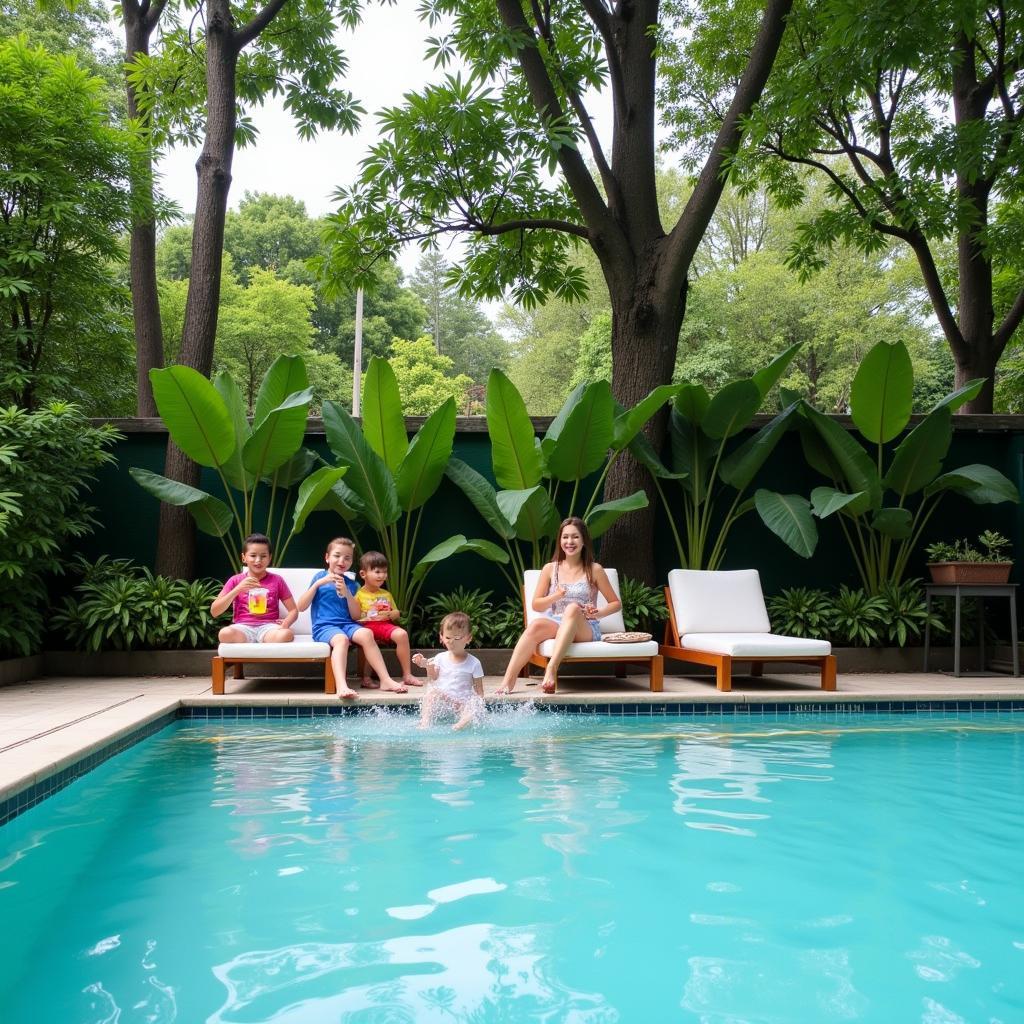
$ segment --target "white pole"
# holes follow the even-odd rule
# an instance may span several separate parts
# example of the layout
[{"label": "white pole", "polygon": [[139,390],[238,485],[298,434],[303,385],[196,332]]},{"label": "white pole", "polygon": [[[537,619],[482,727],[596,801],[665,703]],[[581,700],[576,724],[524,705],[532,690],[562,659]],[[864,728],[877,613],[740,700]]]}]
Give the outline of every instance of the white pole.
[{"label": "white pole", "polygon": [[357,288],[356,298],[355,329],[353,367],[353,385],[352,412],[353,416],[358,418],[361,414],[361,381],[362,359],[362,331],[363,309],[363,288]]}]

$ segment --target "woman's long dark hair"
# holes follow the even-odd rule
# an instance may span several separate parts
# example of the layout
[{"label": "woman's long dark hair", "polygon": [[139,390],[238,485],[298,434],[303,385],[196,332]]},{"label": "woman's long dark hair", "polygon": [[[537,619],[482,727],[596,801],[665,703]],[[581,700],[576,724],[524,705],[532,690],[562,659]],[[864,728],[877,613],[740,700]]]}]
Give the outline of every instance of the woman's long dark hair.
[{"label": "woman's long dark hair", "polygon": [[593,554],[593,543],[586,525],[582,519],[576,516],[570,516],[563,520],[559,526],[556,538],[556,549],[554,560],[557,564],[565,559],[565,554],[561,546],[561,534],[566,527],[573,526],[579,531],[582,543],[581,557],[588,583],[594,587],[593,570],[594,559]]}]

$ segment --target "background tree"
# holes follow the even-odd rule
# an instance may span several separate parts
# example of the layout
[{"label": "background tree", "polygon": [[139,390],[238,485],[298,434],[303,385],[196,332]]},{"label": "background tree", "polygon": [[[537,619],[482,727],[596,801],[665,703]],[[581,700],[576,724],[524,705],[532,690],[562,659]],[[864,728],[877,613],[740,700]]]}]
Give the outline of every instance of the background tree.
[{"label": "background tree", "polygon": [[[953,354],[957,386],[982,376],[988,383],[961,411],[991,413],[997,361],[1024,317],[1024,222],[1021,215],[1024,145],[1024,8],[998,0],[946,0],[926,5],[854,0],[803,0],[795,6],[777,70],[757,111],[736,169],[739,175],[760,176],[780,201],[798,203],[807,189],[801,168],[812,168],[827,181],[832,202],[804,223],[789,260],[806,275],[820,267],[826,249],[843,241],[870,253],[882,251],[898,239],[915,255],[934,315]],[[668,57],[665,97],[672,107],[681,145],[697,131],[717,131],[719,106],[707,99],[731,88],[730,69],[743,59],[742,44],[732,44],[732,4],[704,4],[688,46]],[[956,263],[943,273],[942,248],[955,243]]]},{"label": "background tree", "polygon": [[[131,135],[109,123],[103,81],[86,73],[72,56],[55,56],[19,37],[0,41],[0,285],[0,396],[29,410],[50,397],[87,396],[107,387],[116,392],[125,383],[116,376],[118,356],[131,348],[126,326],[127,296],[117,278],[116,264],[124,258],[118,237],[130,222],[131,206],[128,182],[136,150]],[[98,357],[82,380],[70,379],[68,356],[73,353],[82,373],[93,351]],[[109,382],[96,379],[99,365],[116,373]]]},{"label": "background tree", "polygon": [[403,408],[406,415],[429,415],[439,408],[449,397],[455,399],[457,409],[465,408],[467,388],[473,383],[465,374],[453,374],[453,360],[437,352],[431,338],[423,337],[413,341],[394,338],[392,345],[392,354],[388,360],[396,378]]},{"label": "background tree", "polygon": [[438,352],[451,358],[456,369],[467,375],[477,384],[485,384],[490,370],[495,367],[505,368],[509,360],[509,345],[477,303],[460,295],[457,286],[458,273],[438,252],[427,252],[421,259],[411,279],[411,287],[425,306],[427,314],[427,328]]},{"label": "background tree", "polygon": [[[723,187],[723,172],[742,136],[744,119],[759,96],[776,55],[791,0],[769,0],[736,21],[735,33],[748,52],[720,131],[706,151],[707,158],[681,215],[667,231],[659,216],[655,178],[655,84],[657,36],[680,28],[656,0],[623,0],[611,7],[595,2],[522,5],[518,0],[442,0],[428,6],[431,20],[450,17],[452,30],[429,44],[441,64],[458,59],[469,71],[469,78],[451,77],[381,114],[382,141],[372,149],[357,187],[342,191],[343,206],[335,221],[331,269],[338,274],[362,273],[405,240],[460,232],[470,238],[459,284],[479,298],[510,297],[529,306],[550,296],[575,297],[582,293],[581,273],[570,257],[575,246],[589,244],[600,261],[611,302],[613,325],[613,389],[622,405],[631,406],[672,375],[691,262]],[[631,576],[653,579],[652,508],[618,523],[604,538],[604,555]],[[610,154],[605,154],[584,101],[586,91],[608,86],[614,115]],[[632,457],[618,459],[606,485],[608,498],[626,496],[651,483]],[[655,443],[664,438],[664,415],[652,427]],[[545,168],[560,174],[553,182],[544,175]]]}]

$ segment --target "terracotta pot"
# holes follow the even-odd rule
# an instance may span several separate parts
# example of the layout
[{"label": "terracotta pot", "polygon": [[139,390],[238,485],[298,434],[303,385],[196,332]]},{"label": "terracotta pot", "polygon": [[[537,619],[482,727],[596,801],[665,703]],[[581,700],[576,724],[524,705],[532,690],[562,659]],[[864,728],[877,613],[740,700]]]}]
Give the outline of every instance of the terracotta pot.
[{"label": "terracotta pot", "polygon": [[948,585],[1004,584],[1008,582],[1012,566],[1011,562],[946,562],[927,563],[934,583]]}]

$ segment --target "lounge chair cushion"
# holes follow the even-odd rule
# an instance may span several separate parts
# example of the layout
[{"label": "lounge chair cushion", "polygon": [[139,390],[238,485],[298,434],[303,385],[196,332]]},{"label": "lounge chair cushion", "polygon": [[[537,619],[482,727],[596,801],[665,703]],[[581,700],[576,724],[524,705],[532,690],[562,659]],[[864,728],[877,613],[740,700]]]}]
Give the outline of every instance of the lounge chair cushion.
[{"label": "lounge chair cushion", "polygon": [[[655,640],[635,643],[616,643],[591,641],[571,644],[567,651],[567,658],[595,658],[606,659],[610,661],[627,658],[650,657],[658,654],[658,645]],[[539,654],[550,658],[554,649],[554,639],[543,641],[538,648]]]},{"label": "lounge chair cushion", "polygon": [[[537,618],[544,616],[545,612],[537,612],[532,607],[532,602],[541,574],[541,570],[526,570],[524,574],[524,586],[527,623]],[[626,630],[621,610],[613,614],[599,618],[601,633],[622,632]],[[605,571],[613,590],[617,595],[621,595],[618,579],[617,570],[613,568],[606,568]],[[597,599],[597,606],[600,610],[608,603],[599,592]],[[571,646],[591,646],[589,644]],[[620,651],[620,657],[626,654]],[[546,653],[541,647],[541,653]],[[627,645],[615,645],[621,647]]]},{"label": "lounge chair cushion", "polygon": [[800,638],[761,632],[704,632],[685,634],[681,639],[681,647],[740,658],[773,657],[812,657],[830,655],[832,646],[828,641]]},{"label": "lounge chair cushion", "polygon": [[329,658],[331,649],[328,644],[313,641],[311,636],[297,635],[294,641],[286,643],[221,643],[218,648],[218,656],[238,660],[287,659],[320,658]]},{"label": "lounge chair cushion", "polygon": [[746,633],[768,634],[771,628],[757,570],[718,571],[676,570],[669,572],[669,588],[679,634]]}]

